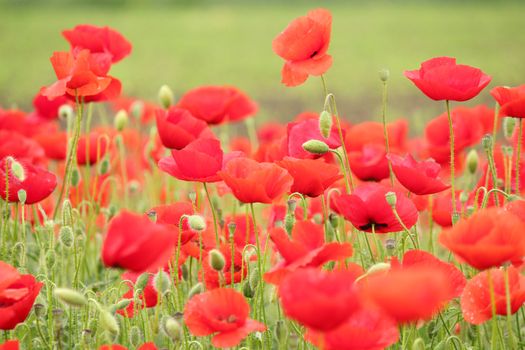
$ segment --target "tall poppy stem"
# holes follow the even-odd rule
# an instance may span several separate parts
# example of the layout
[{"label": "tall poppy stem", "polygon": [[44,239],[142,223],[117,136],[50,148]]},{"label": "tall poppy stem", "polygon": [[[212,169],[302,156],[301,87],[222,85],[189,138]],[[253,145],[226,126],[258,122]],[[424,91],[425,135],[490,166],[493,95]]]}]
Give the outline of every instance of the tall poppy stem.
[{"label": "tall poppy stem", "polygon": [[76,115],[74,132],[73,137],[69,151],[67,159],[65,173],[62,185],[58,199],[54,210],[53,219],[55,219],[57,215],[62,202],[63,198],[68,196],[69,185],[73,164],[76,163],[76,156],[78,144],[80,136],[81,126],[83,111],[83,100],[81,97],[80,101],[77,95],[76,100],[77,111]]},{"label": "tall poppy stem", "polygon": [[492,330],[491,349],[495,349],[496,347],[496,337],[499,337],[499,329],[496,316],[496,309],[495,292],[494,283],[492,278],[492,274],[490,269],[487,270],[487,274],[489,289],[489,291],[491,306],[492,321],[491,319],[492,326]]},{"label": "tall poppy stem", "polygon": [[203,186],[210,206],[210,209],[212,213],[214,229],[215,236],[216,242],[216,247],[219,248],[220,244],[220,242],[218,232],[218,226],[216,210],[215,210],[206,182],[203,182]]},{"label": "tall poppy stem", "polygon": [[455,175],[454,142],[455,144],[454,136],[453,123],[450,111],[450,104],[449,100],[446,100],[446,106],[449,128],[450,152],[450,183],[451,187],[452,207],[453,211],[452,216],[453,216],[452,221],[454,225],[454,223],[457,212],[456,200],[455,191]]},{"label": "tall poppy stem", "polygon": [[[385,142],[385,146],[386,154],[388,155],[390,154],[389,139],[387,127],[386,117],[387,103],[387,81],[383,81],[382,106],[382,119],[384,136]],[[394,175],[392,167],[391,161],[387,156],[387,164],[388,162],[390,181],[393,188],[394,186]]]},{"label": "tall poppy stem", "polygon": [[[517,348],[515,342],[511,320],[511,304],[510,285],[510,281],[509,268],[505,266],[504,273],[505,290],[506,302],[506,311],[507,315],[506,316],[508,332],[509,342],[510,348],[513,349]],[[520,329],[517,330],[520,332]]]},{"label": "tall poppy stem", "polygon": [[522,118],[517,118],[519,119],[518,140],[516,157],[515,166],[515,179],[516,183],[515,194],[519,195],[519,191],[520,181],[519,177],[520,175],[520,163],[521,151],[522,143],[523,131],[523,127]]}]

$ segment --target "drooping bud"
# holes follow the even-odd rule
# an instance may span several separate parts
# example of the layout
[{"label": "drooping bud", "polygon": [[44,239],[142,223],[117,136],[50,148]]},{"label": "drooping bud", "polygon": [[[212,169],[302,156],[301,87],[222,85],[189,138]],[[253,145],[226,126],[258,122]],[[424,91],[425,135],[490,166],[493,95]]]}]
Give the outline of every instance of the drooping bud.
[{"label": "drooping bud", "polygon": [[17,195],[18,199],[21,204],[25,204],[27,197],[27,193],[24,189],[20,189],[19,191],[18,189]]},{"label": "drooping bud", "polygon": [[74,290],[66,288],[54,288],[54,295],[63,302],[71,306],[79,307],[83,306],[87,304],[87,300],[84,295]]},{"label": "drooping bud", "polygon": [[337,229],[339,224],[339,219],[336,213],[330,213],[328,217],[330,224],[332,228]]},{"label": "drooping bud", "polygon": [[114,121],[114,126],[116,130],[120,132],[121,131],[127,126],[129,118],[127,113],[126,110],[122,109],[120,110],[119,110],[115,116]]},{"label": "drooping bud", "polygon": [[59,117],[65,120],[67,120],[71,117],[73,116],[74,112],[73,108],[69,105],[68,104],[64,104],[59,107],[58,113]]},{"label": "drooping bud", "polygon": [[108,310],[102,309],[100,311],[99,318],[101,327],[110,333],[114,335],[118,334],[119,332],[119,327],[118,323],[116,319]]},{"label": "drooping bud", "polygon": [[479,157],[477,152],[475,149],[471,149],[468,154],[466,160],[468,172],[472,175],[476,173],[478,166],[479,161]]},{"label": "drooping bud", "polygon": [[174,96],[173,92],[169,86],[167,85],[162,85],[159,90],[158,97],[160,102],[163,107],[163,108],[167,109],[174,104]]},{"label": "drooping bud", "polygon": [[79,183],[81,179],[80,170],[79,172],[78,168],[74,168],[72,169],[71,178],[71,186],[75,187],[78,186]]},{"label": "drooping bud", "polygon": [[170,317],[168,318],[167,318],[164,324],[164,329],[166,333],[174,342],[178,342],[181,339],[182,335],[182,328],[179,322],[174,319],[174,318]]},{"label": "drooping bud", "polygon": [[396,193],[391,191],[385,194],[385,197],[386,201],[392,209],[394,209],[396,208],[397,198]]},{"label": "drooping bud", "polygon": [[255,294],[254,290],[251,287],[248,281],[245,281],[242,286],[242,291],[243,295],[247,298],[252,298]]},{"label": "drooping bud", "polygon": [[43,304],[37,303],[38,304],[34,304],[33,308],[36,316],[40,318],[41,317],[42,317],[46,314],[45,310],[45,306]]},{"label": "drooping bud", "polygon": [[99,175],[104,175],[108,173],[110,169],[110,164],[109,160],[107,156],[105,156],[100,163],[98,170]]},{"label": "drooping bud", "polygon": [[302,148],[309,153],[321,155],[324,154],[329,151],[329,147],[325,142],[318,140],[313,139],[307,141],[302,144]]},{"label": "drooping bud", "polygon": [[507,140],[511,140],[515,129],[516,119],[512,117],[504,117],[502,123],[503,128],[502,126],[504,136]]},{"label": "drooping bud", "polygon": [[132,300],[130,299],[123,299],[118,302],[110,307],[110,311],[113,312],[124,309],[127,307],[128,307]]},{"label": "drooping bud", "polygon": [[380,69],[378,73],[381,81],[384,82],[388,81],[390,75],[390,71],[387,69]]},{"label": "drooping bud", "polygon": [[45,258],[45,263],[48,270],[52,270],[55,265],[56,261],[56,254],[54,250],[53,249],[49,249],[46,253]]},{"label": "drooping bud", "polygon": [[204,290],[204,285],[200,282],[196,284],[195,284],[190,290],[188,294],[188,298],[190,299],[195,295],[202,293]]},{"label": "drooping bud", "polygon": [[212,249],[209,253],[209,264],[214,270],[219,272],[223,270],[225,265],[225,258],[223,254],[218,250],[216,249]]},{"label": "drooping bud", "polygon": [[191,215],[187,217],[189,227],[193,230],[196,231],[202,231],[206,229],[206,223],[204,219],[199,215]]},{"label": "drooping bud", "polygon": [[68,226],[64,226],[60,228],[59,235],[59,239],[62,245],[67,248],[71,248],[73,245],[74,241],[74,237],[73,230]]},{"label": "drooping bud", "polygon": [[258,267],[254,267],[256,268],[252,268],[248,279],[250,286],[253,289],[251,290],[256,290],[259,284],[260,280],[259,281],[260,276],[259,275],[259,271]]},{"label": "drooping bud", "polygon": [[297,202],[293,199],[289,199],[287,202],[287,208],[288,212],[294,213],[296,208]]},{"label": "drooping bud", "polygon": [[130,331],[129,336],[129,340],[132,346],[137,347],[141,344],[143,343],[143,336],[141,331],[139,327],[135,326],[133,326]]},{"label": "drooping bud", "polygon": [[156,290],[163,295],[169,290],[170,286],[170,279],[168,275],[165,271],[161,270],[154,276],[153,282]]},{"label": "drooping bud", "polygon": [[328,111],[324,110],[320,113],[319,120],[319,128],[320,132],[323,137],[327,138],[329,137],[333,122],[332,117]]}]

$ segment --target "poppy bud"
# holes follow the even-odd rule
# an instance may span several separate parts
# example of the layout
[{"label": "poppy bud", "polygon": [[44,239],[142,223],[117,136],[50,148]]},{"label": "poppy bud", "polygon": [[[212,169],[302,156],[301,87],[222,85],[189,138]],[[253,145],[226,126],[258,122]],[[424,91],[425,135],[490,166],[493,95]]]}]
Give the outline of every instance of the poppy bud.
[{"label": "poppy bud", "polygon": [[67,104],[63,104],[65,105],[60,106],[58,112],[59,117],[65,120],[67,120],[71,117],[73,116],[74,112],[73,108],[69,105]]},{"label": "poppy bud", "polygon": [[466,159],[467,167],[468,170],[471,175],[472,173],[472,175],[476,173],[479,161],[479,157],[477,152],[475,149],[471,149],[468,154]]},{"label": "poppy bud", "polygon": [[164,330],[167,335],[175,342],[177,342],[181,339],[182,335],[182,328],[179,322],[174,319],[174,318],[170,317],[168,318],[167,318],[164,324]]},{"label": "poppy bud", "polygon": [[488,134],[485,134],[482,138],[482,142],[481,142],[484,149],[487,152],[491,150],[493,142],[492,135]]},{"label": "poppy bud", "polygon": [[514,132],[516,122],[515,118],[511,117],[505,117],[502,122],[504,137],[508,140],[510,140],[511,139]]},{"label": "poppy bud", "polygon": [[395,192],[390,191],[385,194],[385,198],[387,203],[389,204],[392,209],[395,209],[397,201],[397,197]]},{"label": "poppy bud", "polygon": [[20,189],[19,191],[18,189],[17,195],[18,199],[21,204],[25,204],[27,197],[27,193],[24,189]]},{"label": "poppy bud", "polygon": [[460,194],[459,199],[462,204],[464,204],[468,201],[469,197],[469,196],[466,192],[462,191]]},{"label": "poppy bud", "polygon": [[187,266],[183,264],[180,268],[181,268],[181,271],[183,280],[188,280],[188,279],[190,276],[190,272]]},{"label": "poppy bud", "polygon": [[251,287],[248,281],[245,281],[242,286],[242,291],[243,295],[247,298],[252,298],[255,294],[254,290]]},{"label": "poppy bud", "polygon": [[382,82],[384,82],[388,81],[390,75],[390,71],[387,69],[382,69],[377,73],[379,73],[379,77]]},{"label": "poppy bud", "polygon": [[282,341],[284,342],[289,332],[285,322],[283,320],[279,320],[276,322],[274,336],[275,334],[276,339],[279,343]]},{"label": "poppy bud", "polygon": [[27,178],[26,177],[25,171],[22,165],[17,161],[14,158],[10,157],[10,162],[11,172],[18,180],[23,181]]},{"label": "poppy bud", "polygon": [[248,281],[249,281],[250,286],[254,291],[258,286],[260,281],[259,280],[259,271],[258,267],[254,267],[256,268],[251,269],[251,273],[250,273]]},{"label": "poppy bud", "polygon": [[160,102],[163,107],[163,108],[167,109],[174,104],[174,96],[173,92],[169,86],[167,85],[162,85],[159,90],[158,97]]},{"label": "poppy bud", "polygon": [[142,101],[138,101],[138,100],[132,103],[130,107],[130,113],[132,117],[137,119],[141,117],[143,113],[144,109],[144,104]]},{"label": "poppy bud", "polygon": [[426,346],[424,340],[421,338],[417,338],[412,345],[411,349],[414,350],[425,350],[426,348]]},{"label": "poppy bud", "polygon": [[48,250],[45,256],[45,263],[48,270],[52,270],[55,265],[56,261],[56,254],[54,250],[50,249],[51,250]]},{"label": "poppy bud", "polygon": [[36,316],[39,318],[45,315],[45,306],[43,304],[37,303],[38,304],[34,304],[33,308]]},{"label": "poppy bud", "polygon": [[302,148],[309,153],[321,155],[324,154],[329,151],[329,146],[324,142],[319,140],[311,139],[313,140],[309,140],[302,144]]},{"label": "poppy bud", "polygon": [[87,304],[87,300],[84,295],[74,290],[66,288],[55,288],[54,291],[54,295],[63,302],[71,306],[81,307]]},{"label": "poppy bud", "polygon": [[132,346],[136,347],[140,345],[143,341],[143,336],[141,330],[136,326],[135,326],[131,328],[129,336],[129,340]]},{"label": "poppy bud", "polygon": [[61,309],[53,309],[52,312],[52,317],[54,324],[55,331],[59,331],[62,328],[63,322],[64,311]]},{"label": "poppy bud", "polygon": [[189,227],[193,230],[196,231],[202,231],[206,229],[206,224],[204,219],[199,215],[191,215],[187,217]]},{"label": "poppy bud", "polygon": [[504,145],[500,148],[502,149],[502,153],[506,156],[510,158],[512,158],[513,154],[513,150],[512,146],[506,146]]},{"label": "poppy bud", "polygon": [[225,265],[225,258],[224,256],[220,251],[216,249],[212,249],[209,253],[209,264],[214,270],[219,272],[223,270]]},{"label": "poppy bud", "polygon": [[291,234],[295,221],[294,214],[292,213],[287,213],[285,217],[285,229],[289,235],[290,234]]},{"label": "poppy bud", "polygon": [[115,116],[114,121],[114,126],[116,130],[120,132],[121,131],[127,126],[128,122],[128,115],[126,111],[122,109],[120,110],[119,110]]},{"label": "poppy bud", "polygon": [[339,224],[339,219],[337,215],[333,213],[330,213],[328,218],[331,225],[334,229],[338,229],[337,228]]},{"label": "poppy bud", "polygon": [[100,163],[99,168],[99,175],[104,175],[108,173],[110,169],[110,163],[108,158],[106,155]]},{"label": "poppy bud", "polygon": [[170,285],[170,279],[166,272],[162,270],[160,270],[154,277],[153,281],[156,290],[163,295],[167,293],[169,291]]},{"label": "poppy bud", "polygon": [[389,270],[391,266],[389,263],[380,262],[373,265],[367,270],[366,275],[371,275],[377,273],[384,272]]},{"label": "poppy bud", "polygon": [[190,299],[195,295],[202,293],[204,290],[204,285],[200,282],[196,284],[190,289],[190,290],[188,294],[188,299]]},{"label": "poppy bud", "polygon": [[101,327],[111,333],[115,335],[119,333],[119,327],[118,323],[116,319],[108,310],[102,309],[100,311],[99,319]]},{"label": "poppy bud", "polygon": [[73,230],[68,226],[64,226],[60,228],[59,235],[59,239],[62,245],[67,248],[71,248],[74,242],[74,237]]},{"label": "poppy bud", "polygon": [[110,307],[110,312],[115,312],[119,310],[126,309],[124,308],[128,307],[131,302],[131,299],[124,299],[115,304]]},{"label": "poppy bud", "polygon": [[72,170],[71,177],[71,186],[76,187],[79,183],[81,178],[80,173],[77,167]]},{"label": "poppy bud", "polygon": [[325,111],[322,111],[319,117],[319,128],[320,132],[323,137],[328,138],[330,134],[330,132],[332,128],[332,124],[333,122],[332,117],[328,111],[324,110]]}]

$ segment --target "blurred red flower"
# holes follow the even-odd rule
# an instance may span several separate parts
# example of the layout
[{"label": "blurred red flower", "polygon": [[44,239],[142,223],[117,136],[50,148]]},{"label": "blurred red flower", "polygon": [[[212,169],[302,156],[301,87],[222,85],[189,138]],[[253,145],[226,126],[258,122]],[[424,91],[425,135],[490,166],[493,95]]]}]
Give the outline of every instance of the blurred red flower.
[{"label": "blurred red flower", "polygon": [[[309,140],[317,140],[322,141],[328,145],[330,149],[338,149],[341,145],[341,139],[335,126],[332,127],[329,137],[325,138],[321,133],[319,129],[319,123],[317,119],[309,119],[302,121],[287,123],[287,136],[286,141],[287,155],[296,158],[319,158],[320,155],[313,154],[303,149],[302,145]],[[343,140],[345,133],[343,129]]]},{"label": "blurred red flower", "polygon": [[157,128],[161,141],[166,148],[181,150],[190,143],[198,138],[215,138],[205,121],[196,118],[188,111],[184,109],[175,107],[171,107],[167,110],[159,109],[155,110]]},{"label": "blurred red flower", "polygon": [[17,340],[11,340],[9,341],[4,342],[6,343],[0,344],[0,350],[19,350],[19,341]]},{"label": "blurred red flower", "polygon": [[499,86],[491,90],[491,94],[501,107],[499,113],[500,116],[506,116],[520,118],[525,118],[525,84],[517,87],[512,88],[508,87]]}]

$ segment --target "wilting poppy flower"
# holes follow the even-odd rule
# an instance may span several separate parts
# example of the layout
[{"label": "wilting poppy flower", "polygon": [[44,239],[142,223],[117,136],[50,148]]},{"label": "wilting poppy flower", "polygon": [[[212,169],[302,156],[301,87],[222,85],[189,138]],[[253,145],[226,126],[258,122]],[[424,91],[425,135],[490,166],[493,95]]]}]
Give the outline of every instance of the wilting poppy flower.
[{"label": "wilting poppy flower", "polygon": [[413,202],[400,191],[377,183],[359,185],[351,195],[343,194],[334,198],[334,209],[352,223],[353,226],[362,231],[371,232],[373,228],[375,233],[385,233],[403,231],[403,226],[396,218],[391,207],[387,202],[385,196],[389,192],[394,192],[397,198],[395,207],[398,214],[405,226],[410,229],[417,221],[418,217],[418,212]]},{"label": "wilting poppy flower", "polygon": [[[33,165],[28,162],[21,160],[17,162],[22,166],[23,174],[18,174],[21,176],[15,176],[12,170],[12,163],[6,158],[0,161],[0,178],[4,180],[0,182],[0,197],[11,202],[18,202],[18,191],[23,189],[27,194],[25,204],[33,204],[41,201],[51,195],[57,184],[57,179],[55,175],[45,169]],[[7,165],[9,174],[8,181],[8,197],[6,194],[6,167]]]},{"label": "wilting poppy flower", "polygon": [[359,282],[363,296],[376,304],[399,323],[407,323],[430,319],[454,297],[455,290],[449,285],[448,272],[441,267],[433,264],[414,264],[416,265],[395,269],[391,269],[385,273],[377,273],[369,276]]},{"label": "wilting poppy flower", "polygon": [[17,340],[10,340],[12,341],[8,341],[2,344],[0,344],[0,350],[19,350],[19,341]]},{"label": "wilting poppy flower", "polygon": [[134,285],[139,275],[138,273],[126,272],[121,276],[123,280],[126,280],[129,287],[129,290],[121,297],[124,299],[129,299],[131,300],[128,306],[126,308],[116,311],[121,315],[131,318],[141,309],[146,308],[150,308],[156,306],[158,301],[158,296],[159,294],[155,288],[154,283],[154,276],[155,275],[151,274],[146,285],[138,297],[140,301],[138,306],[135,303],[135,292]]},{"label": "wilting poppy flower", "polygon": [[508,262],[517,263],[521,263],[525,255],[525,223],[513,214],[501,208],[492,207],[484,209],[478,211],[468,218],[459,221],[456,225],[449,229],[442,232],[439,237],[440,243],[450,250],[461,260],[478,269],[486,269],[492,267],[498,267]]},{"label": "wilting poppy flower", "polygon": [[92,59],[89,50],[82,50],[75,56],[70,52],[55,52],[50,59],[56,74],[58,81],[47,87],[43,88],[42,95],[51,98],[56,98],[64,95],[71,99],[80,99],[87,102],[110,100],[119,96],[121,89],[121,83],[117,79],[100,72],[104,70],[97,61]]},{"label": "wilting poppy flower", "polygon": [[[212,289],[219,288],[221,285],[221,277],[224,284],[228,285],[232,283],[232,278],[234,283],[240,282],[247,276],[248,270],[248,266],[244,260],[241,249],[234,247],[232,260],[232,248],[230,244],[223,243],[219,248],[220,251],[224,257],[225,263],[224,267],[222,271],[222,276],[207,263],[203,263],[203,279],[207,288]],[[208,261],[209,250],[204,256],[205,261]],[[232,262],[233,264],[233,276],[232,273]]]},{"label": "wilting poppy flower", "polygon": [[332,57],[326,53],[330,43],[332,17],[329,11],[324,9],[317,9],[309,12],[306,16],[300,17],[291,22],[286,29],[275,38],[272,43],[273,51],[286,61],[282,71],[282,82],[288,86],[294,86],[299,85],[305,82],[309,75],[319,76],[325,73],[330,67],[332,63]]},{"label": "wilting poppy flower", "polygon": [[231,190],[236,198],[243,203],[270,203],[281,196],[289,190],[294,180],[286,170],[273,163],[259,163],[253,160],[246,158],[236,158],[227,163],[223,171],[218,172],[220,176]]},{"label": "wilting poppy flower", "polygon": [[141,272],[153,270],[166,265],[175,248],[177,237],[173,232],[172,228],[167,225],[154,223],[147,216],[135,214],[127,211],[122,211],[110,221],[108,229],[102,247],[102,260],[106,266],[125,268],[134,272]]},{"label": "wilting poppy flower", "polygon": [[455,58],[447,57],[436,57],[423,62],[419,70],[405,71],[405,76],[413,82],[425,95],[434,100],[441,100],[464,101],[469,100],[478,95],[480,91],[490,83],[491,77],[483,73],[480,69],[465,65],[458,65]]},{"label": "wilting poppy flower", "polygon": [[[337,128],[333,125],[328,139],[321,135],[319,128],[319,124],[317,119],[309,119],[303,121],[288,123],[287,128],[287,137],[286,142],[288,155],[295,158],[318,158],[321,156],[310,153],[303,149],[302,145],[309,140],[317,140],[325,142],[329,147],[331,149],[336,149],[341,146],[341,140],[339,136]],[[343,140],[344,138],[344,129],[343,131]]]},{"label": "wilting poppy flower", "polygon": [[312,268],[296,270],[284,278],[279,286],[278,291],[285,315],[312,329],[320,331],[328,331],[338,327],[354,313],[359,309],[360,301],[354,283],[358,275],[353,271],[324,271]]},{"label": "wilting poppy flower", "polygon": [[171,151],[172,156],[162,158],[158,164],[161,170],[183,181],[212,182],[219,182],[221,177],[217,174],[233,159],[240,156],[239,152],[234,152],[224,155],[219,141],[215,139],[201,139],[199,138],[190,143],[184,148],[180,150],[175,149]]},{"label": "wilting poppy flower", "polygon": [[21,275],[11,266],[5,263],[0,261],[0,330],[11,330],[15,328],[17,324],[25,321],[43,284],[36,281],[35,277],[29,274]]},{"label": "wilting poppy flower", "polygon": [[189,91],[183,95],[177,104],[177,107],[186,109],[196,118],[203,120],[209,124],[219,124],[223,122],[241,120],[253,115],[257,112],[258,108],[257,104],[253,101],[242,91],[234,87],[228,86],[202,86]]},{"label": "wilting poppy flower", "polygon": [[525,118],[525,84],[517,87],[512,88],[508,87],[499,86],[491,90],[491,94],[500,106],[499,116],[506,116],[518,118]]},{"label": "wilting poppy flower", "polygon": [[274,284],[279,284],[283,277],[299,268],[310,267],[319,267],[329,261],[336,261],[344,259],[352,255],[352,246],[348,243],[325,243],[324,230],[321,225],[317,225],[310,221],[297,221],[293,227],[291,239],[282,227],[273,228],[270,232],[270,237],[280,255],[283,257],[283,261],[280,262],[264,275],[264,279],[268,282]]},{"label": "wilting poppy flower", "polygon": [[212,335],[212,343],[214,347],[222,348],[235,347],[247,336],[254,331],[265,332],[266,326],[259,322],[248,318],[250,310],[249,305],[241,294],[233,289],[225,288],[220,288],[198,294],[191,298],[186,304],[184,312],[184,321],[191,334],[195,336],[205,336]]},{"label": "wilting poppy flower", "polygon": [[97,132],[92,132],[88,135],[79,137],[77,149],[77,163],[80,165],[95,164],[102,159],[106,152],[107,148],[107,139],[101,134]]},{"label": "wilting poppy flower", "polygon": [[316,197],[324,193],[326,189],[330,187],[335,182],[343,177],[339,171],[339,167],[335,165],[326,163],[324,160],[320,159],[316,160],[308,159],[298,159],[290,157],[286,157],[277,163],[281,167],[285,168],[294,179],[290,192],[298,192],[306,196],[312,197]]},{"label": "wilting poppy flower", "polygon": [[506,270],[495,268],[481,272],[468,281],[461,297],[461,307],[464,319],[471,324],[481,324],[492,318],[492,308],[489,278],[492,280],[496,313],[498,315],[507,315],[507,304],[505,276],[508,272],[510,303],[511,314],[516,313],[522,306],[525,302],[525,277],[515,268],[511,266]]},{"label": "wilting poppy flower", "polygon": [[48,119],[52,120],[57,118],[59,109],[63,105],[71,103],[68,99],[63,96],[58,97],[53,99],[49,99],[40,92],[33,98],[33,106],[35,109],[36,114],[39,118]]},{"label": "wilting poppy flower", "polygon": [[404,158],[398,155],[390,154],[388,157],[391,162],[393,171],[398,181],[411,192],[418,195],[423,195],[437,193],[449,188],[449,186],[442,182],[439,176],[441,166],[432,159],[428,159],[420,162],[415,161],[411,154],[407,154]]},{"label": "wilting poppy flower", "polygon": [[316,332],[309,329],[305,337],[311,342],[323,350],[379,350],[384,349],[398,341],[399,335],[397,324],[394,320],[379,309],[369,304],[364,304],[343,323],[338,327],[332,330],[325,332]]},{"label": "wilting poppy flower", "polygon": [[[182,223],[180,222],[183,215],[193,215],[194,211],[192,204],[189,202],[178,202],[176,203],[154,207],[147,212],[148,215],[153,215],[156,219],[156,223],[170,225],[172,228],[173,234],[177,237],[179,236],[179,225],[182,229],[180,240],[182,246],[185,244],[195,236],[196,232],[190,229],[187,220],[182,220]],[[179,238],[177,238],[178,243]]]},{"label": "wilting poppy flower", "polygon": [[42,163],[45,159],[45,151],[39,144],[39,143],[32,139],[24,136],[16,132],[12,132],[5,130],[0,130],[0,140],[3,140],[0,144],[0,159],[10,156],[19,160],[24,160],[32,164],[37,164]]},{"label": "wilting poppy flower", "polygon": [[212,138],[214,137],[206,122],[200,119],[194,118],[188,110],[175,107],[171,107],[167,110],[157,109],[155,113],[158,133],[163,144],[166,148],[181,150],[190,143],[198,138]]}]

